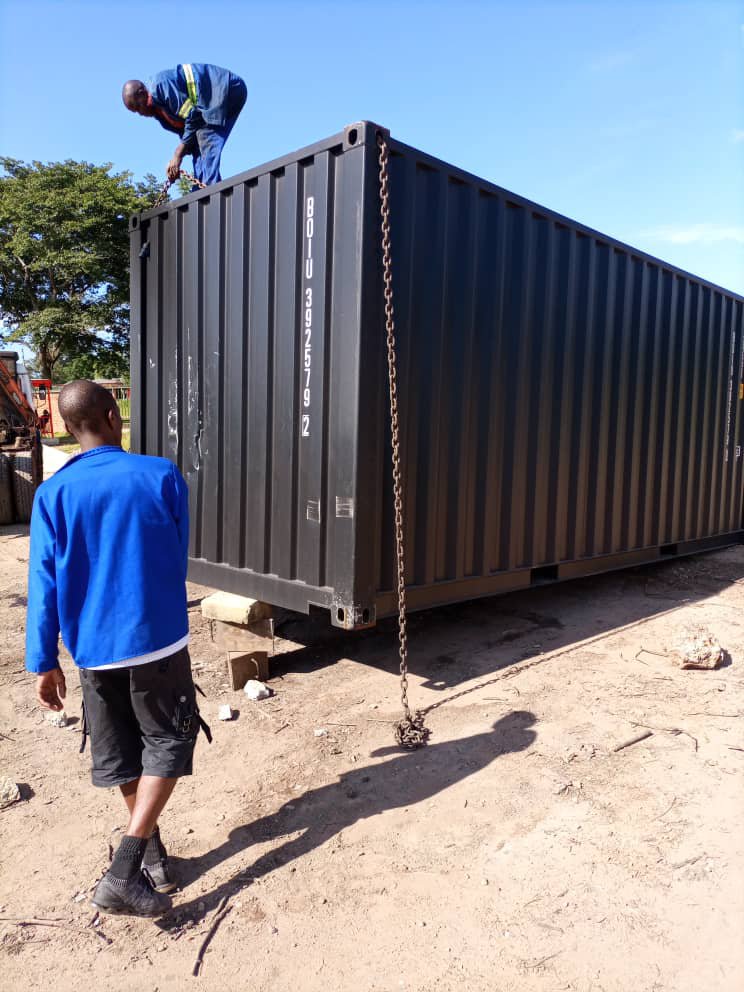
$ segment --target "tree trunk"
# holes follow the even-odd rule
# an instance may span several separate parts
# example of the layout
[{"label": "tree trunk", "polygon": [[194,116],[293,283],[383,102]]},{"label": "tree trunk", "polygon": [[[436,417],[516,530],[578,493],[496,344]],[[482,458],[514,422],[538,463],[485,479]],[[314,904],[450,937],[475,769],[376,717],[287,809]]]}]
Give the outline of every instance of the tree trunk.
[{"label": "tree trunk", "polygon": [[52,381],[52,376],[54,363],[47,349],[43,347],[39,349],[37,358],[41,378]]}]

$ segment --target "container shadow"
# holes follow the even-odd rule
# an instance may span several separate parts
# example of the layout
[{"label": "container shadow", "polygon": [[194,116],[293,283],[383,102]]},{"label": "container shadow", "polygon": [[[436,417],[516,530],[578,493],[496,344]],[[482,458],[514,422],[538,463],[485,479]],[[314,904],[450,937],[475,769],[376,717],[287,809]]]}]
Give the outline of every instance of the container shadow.
[{"label": "container shadow", "polygon": [[28,537],[30,533],[30,524],[24,524],[16,523],[14,524],[0,525],[0,537]]},{"label": "container shadow", "polygon": [[222,863],[236,857],[253,846],[300,833],[241,867],[228,879],[207,894],[201,894],[175,908],[174,912],[159,923],[162,929],[173,929],[179,925],[176,916],[201,917],[220,902],[223,896],[234,894],[258,879],[325,844],[336,835],[357,822],[391,810],[413,806],[485,769],[501,755],[527,750],[537,738],[534,714],[528,711],[513,711],[496,721],[488,731],[458,740],[436,743],[418,751],[404,751],[397,747],[382,748],[370,756],[389,759],[344,773],[334,782],[308,791],[286,802],[272,813],[233,829],[224,844],[197,858],[171,858],[172,867],[182,889]]},{"label": "container shadow", "polygon": [[[744,579],[744,547],[736,546],[683,559],[677,559],[409,614],[409,669],[423,680],[422,688],[443,693],[484,675],[498,673],[511,666],[643,622],[684,605],[699,602]],[[373,629],[351,633],[331,627],[325,610],[310,615],[288,614],[278,624],[278,637],[285,640],[284,649],[272,661],[272,675],[311,672],[345,658],[394,673],[398,667],[396,618],[382,619]]]}]

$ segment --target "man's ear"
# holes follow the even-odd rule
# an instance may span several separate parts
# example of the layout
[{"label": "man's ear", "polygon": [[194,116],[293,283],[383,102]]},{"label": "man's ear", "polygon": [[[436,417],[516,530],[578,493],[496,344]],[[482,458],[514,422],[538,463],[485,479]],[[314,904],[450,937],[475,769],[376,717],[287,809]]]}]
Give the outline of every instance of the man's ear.
[{"label": "man's ear", "polygon": [[79,439],[76,432],[67,422],[63,420],[63,425],[67,433],[71,435],[77,440]]}]

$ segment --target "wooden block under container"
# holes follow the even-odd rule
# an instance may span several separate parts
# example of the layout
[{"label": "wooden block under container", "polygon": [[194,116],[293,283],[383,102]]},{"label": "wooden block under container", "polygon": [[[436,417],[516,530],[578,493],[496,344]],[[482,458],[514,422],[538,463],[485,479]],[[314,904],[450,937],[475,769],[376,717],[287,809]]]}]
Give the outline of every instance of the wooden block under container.
[{"label": "wooden block under container", "polygon": [[266,620],[247,625],[216,620],[212,622],[212,640],[220,647],[226,651],[246,652],[257,651],[273,651],[273,620]]},{"label": "wooden block under container", "polygon": [[231,688],[235,691],[242,690],[249,679],[256,679],[265,683],[269,677],[269,666],[268,653],[263,650],[257,651],[227,651],[227,669],[231,684]]}]

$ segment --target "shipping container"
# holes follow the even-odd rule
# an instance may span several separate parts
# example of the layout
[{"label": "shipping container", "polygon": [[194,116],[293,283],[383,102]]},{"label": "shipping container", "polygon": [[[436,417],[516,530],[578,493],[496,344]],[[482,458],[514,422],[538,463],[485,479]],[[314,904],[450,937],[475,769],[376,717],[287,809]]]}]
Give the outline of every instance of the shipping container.
[{"label": "shipping container", "polygon": [[[390,156],[392,250],[402,442],[408,608],[425,608],[737,543],[742,537],[743,298],[388,137]],[[365,121],[319,143],[131,219],[132,449],[173,459],[189,482],[191,506],[191,579],[305,613],[313,606],[329,609],[332,623],[350,629],[395,612],[394,544],[377,137],[382,129]]]}]

